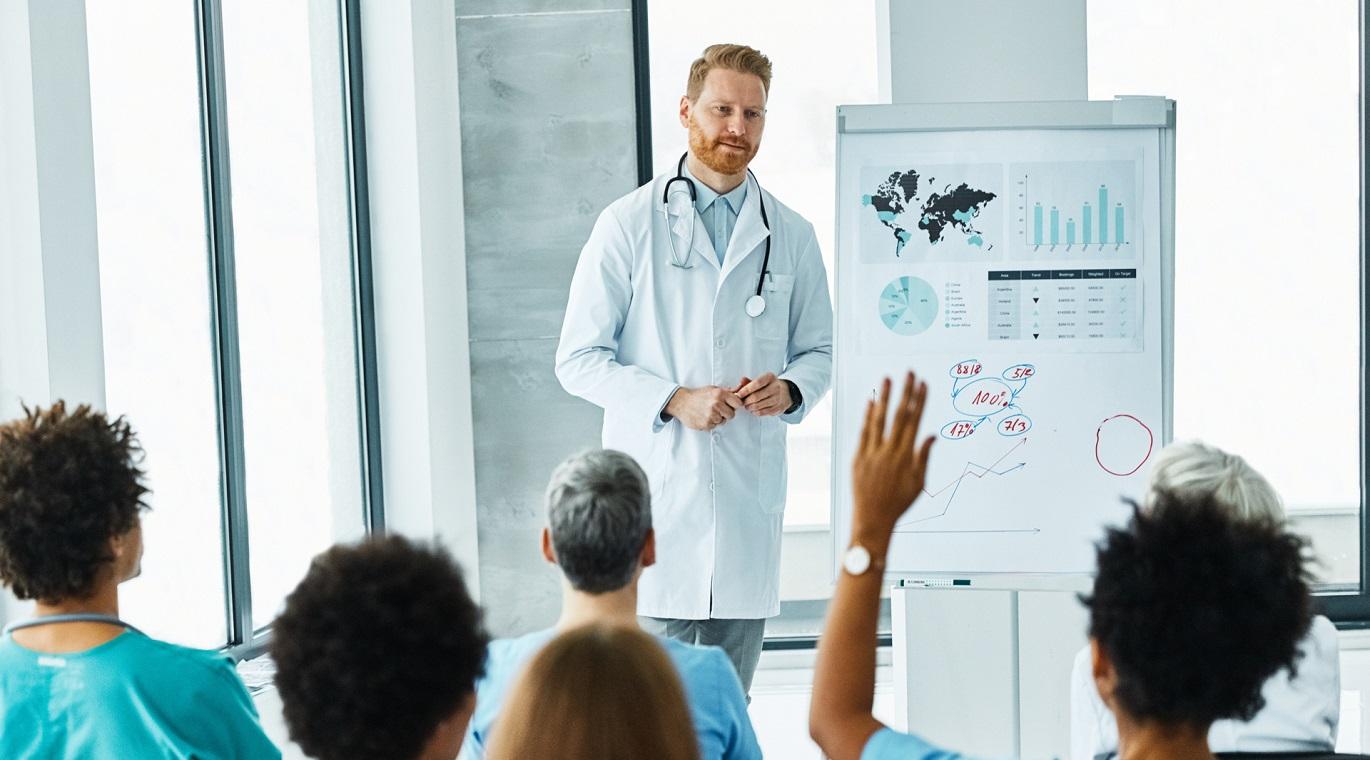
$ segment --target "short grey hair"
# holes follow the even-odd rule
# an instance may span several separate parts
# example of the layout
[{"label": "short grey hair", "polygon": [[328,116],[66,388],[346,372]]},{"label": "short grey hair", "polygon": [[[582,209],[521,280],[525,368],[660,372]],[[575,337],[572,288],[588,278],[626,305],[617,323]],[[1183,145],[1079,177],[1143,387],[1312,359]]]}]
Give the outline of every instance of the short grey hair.
[{"label": "short grey hair", "polygon": [[1184,441],[1170,444],[1159,452],[1152,466],[1147,504],[1153,504],[1157,490],[1178,496],[1182,501],[1203,500],[1210,497],[1233,517],[1240,520],[1263,520],[1278,523],[1284,523],[1285,515],[1281,497],[1267,480],[1241,457],[1200,441]]},{"label": "short grey hair", "polygon": [[592,450],[566,460],[553,473],[546,494],[549,529],[558,564],[573,587],[579,591],[596,594],[622,589],[632,581],[638,568],[640,555],[652,525],[650,491],[647,476],[631,456],[615,450]]}]

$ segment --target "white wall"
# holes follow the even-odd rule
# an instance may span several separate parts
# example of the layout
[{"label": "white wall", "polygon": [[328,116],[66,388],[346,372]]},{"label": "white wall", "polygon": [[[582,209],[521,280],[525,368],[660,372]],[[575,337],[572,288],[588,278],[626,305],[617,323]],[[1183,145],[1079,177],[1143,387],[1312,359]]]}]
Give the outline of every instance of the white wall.
[{"label": "white wall", "polygon": [[[84,3],[80,0],[8,0],[0,3],[0,420],[18,416],[22,405],[46,405],[58,399],[104,407],[103,345],[100,304],[94,177]],[[20,609],[5,592],[0,620],[20,615]]]},{"label": "white wall", "polygon": [[880,96],[893,103],[982,102],[1086,99],[1086,1],[1080,0],[878,0]]},{"label": "white wall", "polygon": [[417,538],[439,537],[463,565],[469,589],[479,594],[470,372],[468,339],[462,172],[454,9],[451,3],[368,1],[361,5],[369,173],[385,500],[388,529]]}]

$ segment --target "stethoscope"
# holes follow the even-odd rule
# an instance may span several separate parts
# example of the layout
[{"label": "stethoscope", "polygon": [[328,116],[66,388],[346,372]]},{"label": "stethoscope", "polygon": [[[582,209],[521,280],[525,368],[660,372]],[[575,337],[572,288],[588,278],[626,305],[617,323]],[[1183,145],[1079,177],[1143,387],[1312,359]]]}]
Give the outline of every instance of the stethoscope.
[{"label": "stethoscope", "polygon": [[[760,193],[760,184],[749,168],[748,173],[757,185],[761,217],[767,233],[762,269],[758,279],[755,293],[745,301],[745,311],[748,316],[754,318],[759,317],[766,310],[766,302],[762,293],[765,280],[768,273],[769,258],[771,251],[771,238],[768,218],[763,199]],[[691,213],[697,198],[697,190],[694,182],[683,174],[684,165],[689,152],[683,154],[678,163],[677,174],[666,183],[663,193],[663,208],[669,221],[671,214],[669,207],[670,192],[673,184],[677,182],[684,182],[689,194]],[[671,265],[680,269],[691,269],[694,265],[689,260],[692,253],[693,226],[691,229],[691,240],[683,261],[679,256],[675,243],[675,236],[672,230],[666,230],[671,252]]]},{"label": "stethoscope", "polygon": [[144,635],[139,629],[115,616],[93,613],[71,613],[44,616],[25,621],[12,623],[4,627],[4,634],[9,634],[17,630],[29,628],[55,623],[92,622],[103,623],[122,627],[136,634]]}]

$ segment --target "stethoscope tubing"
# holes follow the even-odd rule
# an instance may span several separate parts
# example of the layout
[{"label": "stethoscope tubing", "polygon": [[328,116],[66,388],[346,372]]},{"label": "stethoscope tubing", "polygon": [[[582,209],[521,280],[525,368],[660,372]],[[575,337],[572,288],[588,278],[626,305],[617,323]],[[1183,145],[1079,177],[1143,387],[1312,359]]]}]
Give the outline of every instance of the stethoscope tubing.
[{"label": "stethoscope tubing", "polygon": [[[760,309],[764,310],[764,299],[762,295],[765,280],[769,272],[769,260],[771,252],[771,237],[768,216],[758,179],[749,168],[746,172],[757,185],[758,191],[758,201],[762,220],[767,233],[762,268],[755,290],[755,298],[762,298]],[[673,236],[673,232],[669,229],[670,221],[670,213],[668,203],[671,186],[676,182],[684,182],[689,192],[692,210],[697,198],[697,189],[693,181],[688,177],[684,176],[683,171],[688,152],[681,156],[678,162],[676,175],[667,181],[663,190],[662,203],[667,221],[667,236]],[[684,264],[679,263],[675,250],[674,237],[670,237],[669,241],[672,251],[672,265],[682,269],[692,268],[689,259],[693,251],[687,250]],[[748,314],[755,317],[761,313],[751,314],[752,309],[748,307]]]},{"label": "stethoscope tubing", "polygon": [[5,626],[2,632],[7,635],[15,631],[55,623],[94,622],[119,626],[137,634],[144,635],[139,629],[115,616],[95,613],[69,613],[43,616],[24,621],[18,621]]}]

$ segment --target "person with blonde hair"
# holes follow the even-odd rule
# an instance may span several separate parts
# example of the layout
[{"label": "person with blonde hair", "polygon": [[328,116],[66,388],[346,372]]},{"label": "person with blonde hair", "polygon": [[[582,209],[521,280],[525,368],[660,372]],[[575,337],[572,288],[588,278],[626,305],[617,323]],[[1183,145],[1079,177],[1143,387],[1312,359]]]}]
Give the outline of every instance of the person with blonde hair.
[{"label": "person with blonde hair", "polygon": [[699,750],[681,682],[669,657],[653,637],[633,628],[596,624],[567,631],[545,646],[531,661],[515,685],[491,739],[489,757],[494,760],[699,760]]},{"label": "person with blonde hair", "polygon": [[[1277,671],[1262,686],[1263,708],[1249,720],[1224,719],[1214,722],[1207,733],[1212,752],[1333,752],[1339,723],[1340,677],[1339,652],[1336,628],[1326,617],[1318,615],[1299,644],[1297,668]],[[1199,441],[1174,442],[1160,451],[1152,464],[1144,508],[1154,511],[1159,503],[1186,505],[1211,501],[1235,520],[1281,525],[1286,521],[1282,500],[1268,480],[1239,456]],[[1071,760],[1090,760],[1115,756],[1119,750],[1118,722],[1096,688],[1089,646],[1077,653],[1071,675]]]},{"label": "person with blonde hair", "polygon": [[564,390],[604,408],[602,446],[632,455],[648,473],[659,545],[656,564],[643,574],[638,609],[645,630],[687,643],[719,646],[727,652],[748,691],[762,650],[765,620],[780,613],[780,554],[787,481],[786,429],[813,412],[830,386],[832,362],[832,310],[825,267],[813,225],[766,190],[748,168],[762,144],[772,83],[772,62],[756,48],[738,44],[710,45],[691,66],[676,114],[689,147],[663,174],[608,206],[599,216],[580,255],[571,285],[554,368]]}]

